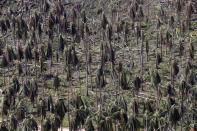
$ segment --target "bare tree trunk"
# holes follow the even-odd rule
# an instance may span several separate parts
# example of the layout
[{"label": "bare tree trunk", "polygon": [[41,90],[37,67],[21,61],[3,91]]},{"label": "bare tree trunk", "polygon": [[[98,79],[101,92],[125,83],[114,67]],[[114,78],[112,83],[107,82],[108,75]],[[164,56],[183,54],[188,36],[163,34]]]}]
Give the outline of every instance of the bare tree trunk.
[{"label": "bare tree trunk", "polygon": [[28,73],[27,69],[28,71],[27,66],[27,59],[25,59],[25,78],[27,82],[27,71]]},{"label": "bare tree trunk", "polygon": [[69,80],[68,93],[68,118],[69,130],[71,130],[70,115],[70,106],[69,105],[70,101],[69,92],[70,82]]},{"label": "bare tree trunk", "polygon": [[4,82],[4,87],[6,84],[6,79],[5,76],[6,78],[5,74],[6,72],[4,68],[3,70]]},{"label": "bare tree trunk", "polygon": [[88,48],[87,50],[88,47],[87,46],[90,46],[88,45],[86,46],[85,50],[87,51],[85,51],[86,63],[86,96],[90,95],[88,93],[88,62],[89,64],[88,59]]},{"label": "bare tree trunk", "polygon": [[37,81],[38,76],[37,75],[37,71],[36,60],[34,61],[35,63],[34,62],[35,66],[34,64],[35,67],[36,79]]}]

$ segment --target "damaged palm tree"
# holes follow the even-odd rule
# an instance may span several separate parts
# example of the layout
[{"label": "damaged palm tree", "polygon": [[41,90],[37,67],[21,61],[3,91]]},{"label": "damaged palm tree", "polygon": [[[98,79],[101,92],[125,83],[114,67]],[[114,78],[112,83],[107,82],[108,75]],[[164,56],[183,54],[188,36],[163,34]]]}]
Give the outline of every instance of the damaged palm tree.
[{"label": "damaged palm tree", "polygon": [[172,73],[171,76],[172,74],[171,79],[172,83],[171,81],[173,88],[174,86],[174,79],[177,75],[179,72],[179,68],[178,64],[176,60],[175,59],[173,63],[172,64],[172,68],[171,66],[172,70]]},{"label": "damaged palm tree", "polygon": [[133,94],[135,98],[135,95],[136,93],[138,98],[138,94],[141,87],[142,89],[142,81],[140,77],[136,76],[133,82],[134,86],[134,89]]},{"label": "damaged palm tree", "polygon": [[32,61],[32,56],[33,58],[32,54],[32,50],[29,44],[27,44],[24,50],[25,62],[25,73],[26,77],[28,73],[28,68],[27,64],[31,59]]},{"label": "damaged palm tree", "polygon": [[37,63],[39,63],[39,53],[37,48],[36,47],[33,51],[34,55],[34,63],[36,76],[36,80],[38,78],[37,73]]},{"label": "damaged palm tree", "polygon": [[99,89],[100,95],[100,104],[102,104],[102,99],[101,101],[102,97],[101,99],[102,94],[101,91],[102,89],[105,85],[106,84],[105,79],[103,68],[102,64],[101,66],[99,66],[98,70],[97,68],[96,82],[96,93],[97,105],[98,107],[98,100],[97,96],[98,98],[97,94],[97,90]]},{"label": "damaged palm tree", "polygon": [[191,28],[191,21],[190,23],[192,16],[192,15],[194,12],[194,8],[191,1],[188,1],[187,5],[186,3],[186,14],[185,12],[186,16],[187,28],[188,29],[190,30]]},{"label": "damaged palm tree", "polygon": [[56,74],[53,81],[53,85],[55,89],[56,93],[57,92],[60,85],[60,79],[57,74]]},{"label": "damaged palm tree", "polygon": [[129,80],[128,81],[129,77],[128,79],[129,76],[127,72],[125,71],[123,71],[121,75],[120,84],[122,89],[125,90],[129,90],[130,89]]},{"label": "damaged palm tree", "polygon": [[4,86],[6,82],[5,83],[6,78],[5,73],[6,75],[5,67],[6,69],[9,65],[9,63],[5,55],[5,53],[2,58],[1,65],[2,68],[4,68],[3,71],[4,69],[3,73],[4,71],[3,75],[4,73]]},{"label": "damaged palm tree", "polygon": [[61,127],[62,129],[63,124],[62,126],[63,122],[63,120],[66,112],[67,114],[68,110],[64,103],[64,100],[62,99],[58,99],[57,103],[55,105],[55,113],[60,119]]},{"label": "damaged palm tree", "polygon": [[170,121],[173,123],[171,123],[175,130],[176,131],[178,121],[179,121],[181,117],[178,109],[174,104],[170,109],[170,114],[169,115]]},{"label": "damaged palm tree", "polygon": [[105,33],[105,29],[106,31],[107,26],[109,23],[105,14],[103,13],[101,24],[102,30],[102,39],[104,42],[105,39],[105,35],[106,37]]},{"label": "damaged palm tree", "polygon": [[161,78],[157,70],[153,70],[150,72],[151,78],[151,82],[153,85],[155,89],[156,87],[156,92],[157,100],[156,98],[157,103],[157,106],[159,106],[160,96],[160,92],[159,94],[160,90],[159,85],[161,82]]},{"label": "damaged palm tree", "polygon": [[47,48],[46,56],[49,60],[50,58],[50,73],[51,75],[51,70],[53,62],[52,63],[53,59],[53,55],[52,44],[49,42],[48,41]]}]

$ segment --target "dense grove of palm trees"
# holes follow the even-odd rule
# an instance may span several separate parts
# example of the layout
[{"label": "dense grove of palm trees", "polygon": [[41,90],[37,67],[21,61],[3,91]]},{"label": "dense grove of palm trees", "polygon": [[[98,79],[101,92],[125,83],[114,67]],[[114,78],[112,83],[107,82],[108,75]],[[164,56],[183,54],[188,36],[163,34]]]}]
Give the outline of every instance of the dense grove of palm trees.
[{"label": "dense grove of palm trees", "polygon": [[197,55],[195,47],[197,44],[197,0],[148,0],[0,0],[0,94],[0,113],[0,131],[54,131],[63,130],[63,127],[67,127],[71,131],[76,131],[82,129],[89,131],[136,131],[140,130],[149,131],[197,131]]}]

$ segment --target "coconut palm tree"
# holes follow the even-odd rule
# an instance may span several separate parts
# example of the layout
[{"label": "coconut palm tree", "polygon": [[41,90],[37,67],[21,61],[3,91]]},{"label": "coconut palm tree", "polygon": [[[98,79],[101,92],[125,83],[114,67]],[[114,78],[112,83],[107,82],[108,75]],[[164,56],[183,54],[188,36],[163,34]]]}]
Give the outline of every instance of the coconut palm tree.
[{"label": "coconut palm tree", "polygon": [[35,98],[37,101],[38,91],[38,85],[36,80],[34,79],[33,78],[30,84],[30,91],[29,89],[30,93],[29,95],[31,102],[33,103],[33,107],[35,103]]},{"label": "coconut palm tree", "polygon": [[127,126],[126,130],[131,131],[139,130],[141,126],[141,125],[140,121],[135,117],[137,116],[130,116],[128,120]]},{"label": "coconut palm tree", "polygon": [[[53,114],[50,119],[51,123],[51,130],[56,131],[58,131],[58,128],[62,127],[61,126],[61,121],[59,116],[58,118],[58,116]],[[61,130],[62,130],[62,129],[61,128]]]},{"label": "coconut palm tree", "polygon": [[41,129],[44,131],[49,131],[51,128],[51,122],[49,118],[46,118],[42,124],[41,127],[42,125]]},{"label": "coconut palm tree", "polygon": [[7,122],[3,121],[1,124],[0,129],[3,131],[9,131],[8,127]]},{"label": "coconut palm tree", "polygon": [[127,72],[125,71],[123,71],[121,76],[120,83],[122,89],[125,90],[129,90],[130,89],[128,77],[129,77]]},{"label": "coconut palm tree", "polygon": [[161,78],[157,70],[153,70],[150,72],[151,78],[151,83],[152,83],[154,88],[156,88],[156,92],[157,100],[156,99],[157,103],[157,107],[159,103],[158,104],[159,100],[159,92],[160,88],[159,90],[159,85],[161,82]]},{"label": "coconut palm tree", "polygon": [[9,130],[11,131],[13,131],[17,130],[18,124],[18,122],[15,116],[15,115],[12,114],[10,118],[9,128],[10,126]]},{"label": "coconut palm tree", "polygon": [[22,130],[23,129],[25,131],[31,131],[29,130],[33,131],[37,131],[38,129],[38,125],[34,118],[32,117],[28,117],[24,119],[23,124]]},{"label": "coconut palm tree", "polygon": [[54,106],[53,99],[51,95],[49,95],[47,99],[47,110],[53,113],[54,111]]},{"label": "coconut palm tree", "polygon": [[71,131],[74,131],[81,128],[85,123],[86,119],[89,114],[89,110],[85,108],[79,108],[81,109],[76,109],[74,112],[74,113],[71,118]]},{"label": "coconut palm tree", "polygon": [[55,91],[57,91],[60,85],[60,79],[57,74],[56,74],[53,81],[53,85],[55,89]]},{"label": "coconut palm tree", "polygon": [[64,103],[64,100],[62,99],[58,99],[57,103],[55,105],[55,113],[60,119],[60,124],[62,128],[62,126],[64,117],[66,112],[68,112],[68,110]]},{"label": "coconut palm tree", "polygon": [[[8,67],[9,65],[9,63],[5,55],[3,55],[1,63],[1,67],[4,68]],[[4,86],[6,82],[5,81],[6,77],[5,76],[6,72],[5,74],[5,68],[4,71]]]},{"label": "coconut palm tree", "polygon": [[88,116],[87,120],[86,118],[85,126],[85,130],[88,131],[95,131],[95,129],[93,123],[93,122],[90,116]]},{"label": "coconut palm tree", "polygon": [[177,124],[180,119],[181,118],[180,113],[177,107],[178,106],[172,105],[170,109],[169,116],[169,120],[171,121],[172,125],[173,126],[174,126],[175,131],[177,127]]}]

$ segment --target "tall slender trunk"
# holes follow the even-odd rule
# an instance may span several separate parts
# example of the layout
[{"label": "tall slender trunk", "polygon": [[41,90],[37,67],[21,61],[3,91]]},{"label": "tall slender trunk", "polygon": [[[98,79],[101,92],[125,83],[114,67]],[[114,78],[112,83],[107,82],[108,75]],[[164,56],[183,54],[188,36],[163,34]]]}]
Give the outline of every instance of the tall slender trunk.
[{"label": "tall slender trunk", "polygon": [[25,59],[25,78],[27,82],[27,71],[28,73],[27,69],[28,71],[27,66],[27,59]]},{"label": "tall slender trunk", "polygon": [[35,62],[34,64],[35,68],[36,78],[36,81],[38,77],[37,72],[36,60],[33,62]]},{"label": "tall slender trunk", "polygon": [[70,115],[70,106],[69,105],[70,101],[69,92],[70,84],[70,80],[69,82],[68,86],[69,84],[68,91],[68,118],[69,130],[71,130]]},{"label": "tall slender trunk", "polygon": [[90,75],[89,73],[90,77],[90,82],[91,90],[93,91],[92,78],[92,72],[91,67],[91,63],[89,63],[89,71]]},{"label": "tall slender trunk", "polygon": [[86,96],[88,96],[88,57],[87,59],[88,55],[87,57],[87,51],[86,53]]},{"label": "tall slender trunk", "polygon": [[[100,97],[99,95],[100,101],[100,112],[102,108],[102,96],[101,87],[101,83],[100,81],[99,87],[99,91]],[[103,76],[102,75],[102,77],[103,77]]]},{"label": "tall slender trunk", "polygon": [[161,31],[160,34],[160,55],[162,59],[163,57],[162,49],[163,50],[162,48],[164,47],[162,47],[163,43],[161,36]]},{"label": "tall slender trunk", "polygon": [[3,70],[4,82],[4,87],[6,84],[6,78],[5,73],[6,75],[6,70],[4,68]]},{"label": "tall slender trunk", "polygon": [[[144,33],[142,32],[141,34],[142,40],[140,54],[141,68],[141,79],[143,79],[143,72],[144,66],[143,59],[144,61],[143,56],[143,52],[144,44],[143,46],[144,38]],[[143,91],[143,86],[141,84],[142,89]]]}]

